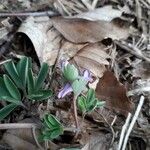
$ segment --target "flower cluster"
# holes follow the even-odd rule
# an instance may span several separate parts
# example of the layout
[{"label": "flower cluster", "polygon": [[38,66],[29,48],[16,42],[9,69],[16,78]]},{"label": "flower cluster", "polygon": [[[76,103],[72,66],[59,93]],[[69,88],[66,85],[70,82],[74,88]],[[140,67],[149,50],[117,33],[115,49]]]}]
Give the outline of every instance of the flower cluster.
[{"label": "flower cluster", "polygon": [[83,74],[80,76],[78,71],[76,67],[73,65],[69,64],[69,62],[67,61],[63,62],[61,64],[61,69],[63,73],[64,78],[68,81],[66,84],[61,90],[58,95],[58,98],[62,98],[71,93],[72,91],[73,93],[73,89],[72,84],[75,80],[80,80],[81,78],[85,80],[87,82],[85,83],[92,82],[93,79],[92,78],[91,74],[88,70],[84,70]]}]

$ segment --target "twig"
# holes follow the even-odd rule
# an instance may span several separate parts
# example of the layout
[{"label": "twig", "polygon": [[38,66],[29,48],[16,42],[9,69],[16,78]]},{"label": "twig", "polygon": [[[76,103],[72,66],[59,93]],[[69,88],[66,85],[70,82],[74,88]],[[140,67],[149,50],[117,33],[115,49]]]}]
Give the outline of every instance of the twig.
[{"label": "twig", "polygon": [[0,17],[15,17],[13,16],[19,17],[34,16],[34,17],[41,16],[48,16],[52,17],[53,16],[57,16],[61,14],[51,11],[42,11],[40,12],[2,12],[0,13]]},{"label": "twig", "polygon": [[6,59],[8,60],[2,61],[1,60],[0,65],[2,65],[6,63],[7,62],[11,61],[11,59]]},{"label": "twig", "polygon": [[99,114],[107,124],[111,130],[112,132],[112,138],[110,146],[111,144],[111,147],[113,143],[115,138],[115,133],[113,128],[108,122],[106,118],[100,113],[96,110],[94,111]]},{"label": "twig", "polygon": [[129,124],[129,122],[131,118],[131,113],[128,113],[128,115],[126,119],[125,124],[123,125],[121,133],[119,142],[117,150],[120,150],[122,145],[123,140],[125,135],[126,130]]},{"label": "twig", "polygon": [[75,121],[75,125],[78,130],[79,126],[77,115],[77,109],[76,104],[77,96],[74,95],[73,100],[73,112]]},{"label": "twig", "polygon": [[3,124],[0,124],[0,130],[10,129],[14,129],[27,128],[33,128],[37,127],[37,125],[33,123],[7,123]]},{"label": "twig", "polygon": [[42,147],[38,141],[35,130],[36,130],[36,127],[32,127],[32,133],[35,141],[40,150],[44,150],[44,148],[42,148]]},{"label": "twig", "polygon": [[139,103],[134,115],[132,120],[126,133],[126,134],[122,148],[122,150],[125,150],[129,136],[136,121],[140,112],[144,102],[144,96],[141,96],[140,99]]},{"label": "twig", "polygon": [[[136,51],[134,51],[134,48],[132,47],[132,49],[130,48],[124,44],[119,42],[119,41],[115,40],[115,43],[123,49],[130,53],[133,55],[150,63],[150,59],[146,57],[143,54],[137,53]],[[133,50],[132,50],[133,49]]]},{"label": "twig", "polygon": [[93,0],[92,4],[92,8],[95,9],[98,2],[98,0]]},{"label": "twig", "polygon": [[136,94],[140,94],[144,92],[149,92],[150,90],[150,86],[145,86],[147,87],[136,88],[138,89],[131,90],[127,92],[127,96],[131,96]]},{"label": "twig", "polygon": [[135,0],[136,10],[137,20],[138,22],[138,26],[140,29],[141,25],[141,21],[142,15],[141,17],[142,12],[141,7],[139,1],[140,0]]}]

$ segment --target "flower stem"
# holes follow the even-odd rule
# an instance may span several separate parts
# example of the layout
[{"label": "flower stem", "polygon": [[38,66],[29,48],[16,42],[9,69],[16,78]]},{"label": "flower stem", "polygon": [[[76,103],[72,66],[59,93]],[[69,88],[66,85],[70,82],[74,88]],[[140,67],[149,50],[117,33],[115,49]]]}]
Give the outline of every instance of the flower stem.
[{"label": "flower stem", "polygon": [[76,103],[77,97],[78,96],[74,95],[73,100],[73,110],[75,122],[75,125],[78,130],[79,126],[77,115],[77,110]]}]

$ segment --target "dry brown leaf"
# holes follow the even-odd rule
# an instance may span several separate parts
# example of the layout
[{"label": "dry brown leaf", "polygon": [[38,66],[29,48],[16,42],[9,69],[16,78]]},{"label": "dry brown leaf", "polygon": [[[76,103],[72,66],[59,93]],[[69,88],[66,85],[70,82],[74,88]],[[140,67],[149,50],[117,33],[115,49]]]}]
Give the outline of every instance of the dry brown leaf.
[{"label": "dry brown leaf", "polygon": [[113,5],[108,5],[101,7],[87,12],[81,13],[80,14],[75,16],[74,19],[75,17],[78,18],[86,19],[88,20],[95,21],[99,20],[110,21],[115,18],[120,17],[121,17],[123,11],[121,10],[115,9],[111,6]]},{"label": "dry brown leaf", "polygon": [[81,49],[74,57],[73,59],[77,65],[92,72],[95,76],[99,77],[103,77],[102,76],[105,70],[105,65],[109,65],[109,61],[108,63],[107,58],[111,58],[110,57],[106,52],[106,51],[108,48],[100,42],[97,43],[91,44],[90,44]]},{"label": "dry brown leaf", "polygon": [[94,43],[102,40],[105,38],[109,38],[107,37],[114,39],[120,39],[128,37],[129,33],[129,26],[122,20],[118,18],[119,19],[115,19],[110,22],[102,21],[92,21],[84,19],[78,18],[70,18],[54,17],[53,19],[52,17],[53,26],[69,41],[76,43],[82,43],[89,42]]},{"label": "dry brown leaf", "polygon": [[124,86],[118,81],[114,74],[110,71],[106,71],[103,76],[100,80],[98,84],[97,83],[96,93],[97,97],[102,100],[105,100],[106,102],[106,107],[107,107],[112,110],[116,110],[114,111],[121,113],[122,115],[126,115],[129,113],[127,112],[132,112],[133,108],[134,107],[132,102],[130,101],[126,95],[126,90]]},{"label": "dry brown leaf", "polygon": [[[88,150],[108,150],[110,145],[111,140],[111,136],[112,135],[98,132],[92,132],[90,136],[90,138],[88,144]],[[87,146],[85,147],[82,149],[84,150],[84,148],[86,149]]]},{"label": "dry brown leaf", "polygon": [[18,31],[18,34],[23,33],[28,36],[32,43],[36,52],[40,62],[47,62],[50,66],[54,64],[58,56],[58,52],[61,52],[60,57],[64,57],[64,59],[69,59],[69,58],[74,56],[77,52],[78,51],[86,45],[84,44],[75,44],[67,41],[63,38],[59,32],[52,27],[52,23],[50,19],[47,17],[42,18],[40,17],[29,17],[24,21],[26,22],[23,22]]},{"label": "dry brown leaf", "polygon": [[[35,150],[40,150],[37,145],[33,136],[33,133],[31,128],[25,128],[21,129],[21,128],[19,129],[10,129],[5,132],[3,136],[2,140],[7,144],[14,150],[30,150],[28,149]],[[35,123],[36,121],[31,120],[33,119],[28,118],[26,119],[25,119],[19,122],[22,123]],[[53,145],[53,149],[51,150],[55,150],[58,149],[58,146],[53,143],[48,143],[51,145]],[[37,140],[40,134],[40,132],[37,128],[35,132],[36,136]],[[41,146],[45,147],[41,144],[40,142]]]}]

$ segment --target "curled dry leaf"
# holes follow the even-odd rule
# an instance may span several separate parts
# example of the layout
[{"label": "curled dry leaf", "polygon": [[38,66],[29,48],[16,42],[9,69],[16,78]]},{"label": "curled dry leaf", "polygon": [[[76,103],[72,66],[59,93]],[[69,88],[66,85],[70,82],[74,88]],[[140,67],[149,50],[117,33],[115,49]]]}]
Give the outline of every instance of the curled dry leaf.
[{"label": "curled dry leaf", "polygon": [[127,112],[132,112],[132,111],[134,107],[133,103],[130,101],[126,95],[126,90],[124,86],[118,81],[114,74],[110,71],[106,71],[103,76],[100,80],[98,84],[97,83],[96,93],[97,97],[102,100],[105,100],[106,102],[106,107],[119,113],[126,116],[129,113]]},{"label": "curled dry leaf", "polygon": [[126,23],[126,22],[118,18],[115,19],[110,22],[104,21],[92,21],[84,19],[78,18],[70,18],[54,17],[53,19],[52,17],[53,26],[69,41],[76,43],[84,43],[88,42],[93,43],[103,40],[105,38],[109,38],[107,37],[114,39],[120,39],[128,37],[129,33],[129,27]]},{"label": "curled dry leaf", "polygon": [[74,56],[77,52],[78,51],[86,45],[84,44],[76,44],[66,41],[57,30],[52,27],[52,23],[50,19],[47,17],[29,17],[24,21],[26,22],[23,22],[18,31],[18,34],[23,33],[30,39],[33,45],[40,62],[40,63],[45,62],[47,62],[50,66],[54,64],[58,56],[58,52],[62,53],[60,55],[60,56],[66,58],[64,59],[69,59],[69,58]]},{"label": "curled dry leaf", "polygon": [[107,58],[111,58],[110,57],[107,53],[106,50],[110,49],[108,48],[100,42],[97,43],[91,44],[90,44],[81,49],[73,58],[73,59],[77,65],[81,67],[91,71],[94,75],[98,77],[102,77],[103,74],[105,70],[105,65],[109,65],[109,61],[108,63]]}]

